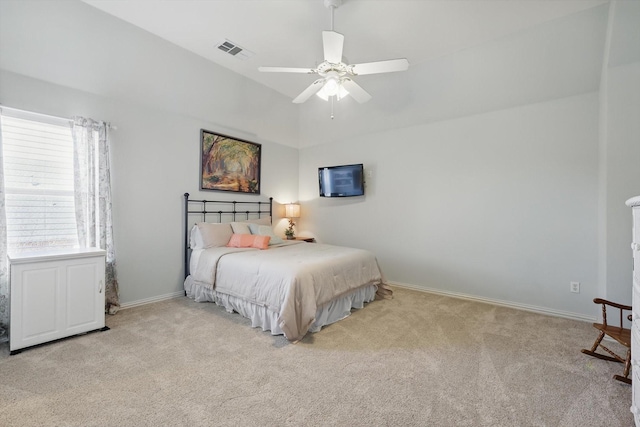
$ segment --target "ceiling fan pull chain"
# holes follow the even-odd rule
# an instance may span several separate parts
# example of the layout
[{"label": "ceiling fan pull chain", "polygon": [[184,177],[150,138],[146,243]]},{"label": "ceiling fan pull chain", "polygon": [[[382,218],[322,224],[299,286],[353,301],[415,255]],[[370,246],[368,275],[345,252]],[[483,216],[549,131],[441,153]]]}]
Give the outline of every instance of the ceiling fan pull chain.
[{"label": "ceiling fan pull chain", "polygon": [[331,99],[331,118],[333,121],[334,117],[334,98],[336,97],[332,96],[330,97]]}]

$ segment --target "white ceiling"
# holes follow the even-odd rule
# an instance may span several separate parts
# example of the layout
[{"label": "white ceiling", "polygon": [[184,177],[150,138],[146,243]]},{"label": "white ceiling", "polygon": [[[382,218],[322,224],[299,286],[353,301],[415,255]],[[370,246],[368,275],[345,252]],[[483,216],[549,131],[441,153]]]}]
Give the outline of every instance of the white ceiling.
[{"label": "white ceiling", "polygon": [[[179,1],[135,0],[83,0],[89,4],[231,70],[265,85],[291,98],[295,97],[314,80],[316,76],[300,74],[261,73],[257,71],[257,66],[313,67],[323,61],[321,31],[331,28],[331,14],[322,0],[185,0]],[[608,2],[608,0],[508,0],[439,0],[346,0],[335,12],[334,29],[345,35],[344,57],[350,64],[405,57],[415,65],[518,32]],[[252,58],[240,60],[216,48],[225,38],[256,54]]]}]

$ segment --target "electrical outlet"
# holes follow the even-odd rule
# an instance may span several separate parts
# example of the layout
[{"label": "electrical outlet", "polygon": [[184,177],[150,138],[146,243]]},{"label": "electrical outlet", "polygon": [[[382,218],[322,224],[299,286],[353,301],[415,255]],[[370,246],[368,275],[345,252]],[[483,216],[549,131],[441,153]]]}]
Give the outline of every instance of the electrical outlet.
[{"label": "electrical outlet", "polygon": [[580,291],[580,283],[578,282],[570,282],[570,291],[573,293],[579,293]]}]

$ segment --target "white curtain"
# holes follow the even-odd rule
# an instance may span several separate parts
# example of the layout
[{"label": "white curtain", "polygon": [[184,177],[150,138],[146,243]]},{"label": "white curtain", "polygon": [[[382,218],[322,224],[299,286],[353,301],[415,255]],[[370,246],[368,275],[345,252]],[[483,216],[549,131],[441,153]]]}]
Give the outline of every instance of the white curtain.
[{"label": "white curtain", "polygon": [[109,155],[108,124],[81,117],[75,117],[72,124],[72,133],[74,144],[74,185],[78,239],[81,247],[97,247],[106,250],[106,311],[111,314],[115,314],[119,308],[118,286],[116,272],[116,265],[112,227]]},{"label": "white curtain", "polygon": [[8,265],[7,254],[7,232],[5,206],[5,199],[3,161],[2,135],[1,128],[2,124],[0,116],[0,343],[6,339],[6,332],[9,321],[9,299],[8,301],[9,291]]}]

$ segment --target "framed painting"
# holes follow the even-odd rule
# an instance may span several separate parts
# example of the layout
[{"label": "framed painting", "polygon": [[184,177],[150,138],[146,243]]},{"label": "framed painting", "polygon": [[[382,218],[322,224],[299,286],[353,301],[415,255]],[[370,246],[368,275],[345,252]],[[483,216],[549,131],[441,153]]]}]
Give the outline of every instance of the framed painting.
[{"label": "framed painting", "polygon": [[253,194],[260,194],[261,144],[254,143],[201,129],[201,155],[200,186],[201,190],[226,191]]}]

